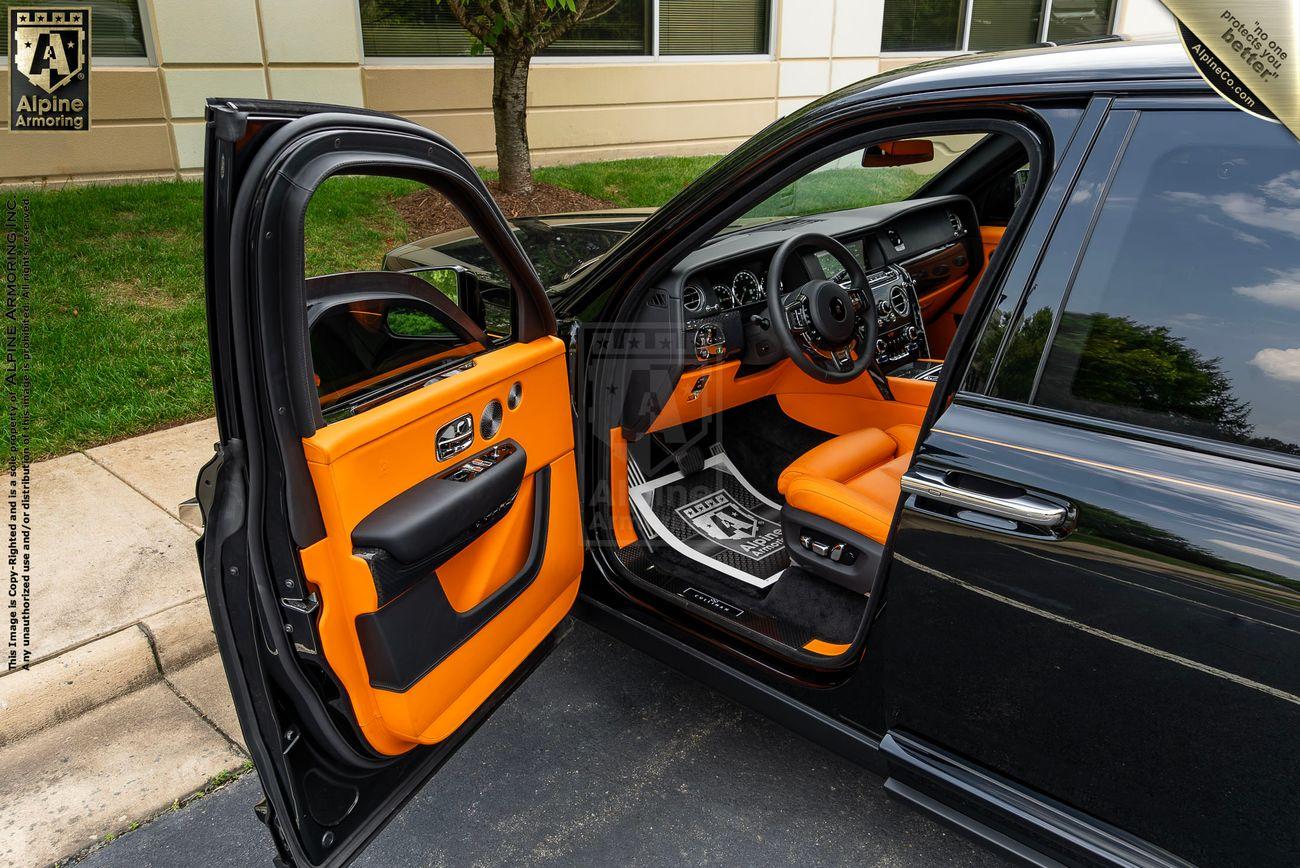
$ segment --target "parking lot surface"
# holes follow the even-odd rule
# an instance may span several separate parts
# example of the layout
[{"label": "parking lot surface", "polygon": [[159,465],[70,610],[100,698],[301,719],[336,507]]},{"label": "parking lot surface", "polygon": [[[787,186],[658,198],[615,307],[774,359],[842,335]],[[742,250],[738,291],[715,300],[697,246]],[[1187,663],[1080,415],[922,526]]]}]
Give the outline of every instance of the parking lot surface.
[{"label": "parking lot surface", "polygon": [[[371,866],[416,865],[792,865],[989,865],[1007,864],[944,826],[886,797],[879,778],[580,622],[557,649],[372,843],[357,864]],[[269,865],[273,855],[269,836],[252,814],[261,792],[253,774],[91,852],[83,864],[92,866]]]}]

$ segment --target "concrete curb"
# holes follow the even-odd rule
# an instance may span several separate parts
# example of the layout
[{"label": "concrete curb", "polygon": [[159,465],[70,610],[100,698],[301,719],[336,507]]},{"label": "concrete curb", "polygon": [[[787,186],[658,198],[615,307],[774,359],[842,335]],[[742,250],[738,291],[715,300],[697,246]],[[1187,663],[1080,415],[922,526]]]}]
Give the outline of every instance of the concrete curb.
[{"label": "concrete curb", "polygon": [[0,746],[8,745],[83,714],[156,681],[215,652],[216,646],[205,598],[198,598],[151,615],[131,626],[52,657],[25,670],[14,672],[0,679]]}]

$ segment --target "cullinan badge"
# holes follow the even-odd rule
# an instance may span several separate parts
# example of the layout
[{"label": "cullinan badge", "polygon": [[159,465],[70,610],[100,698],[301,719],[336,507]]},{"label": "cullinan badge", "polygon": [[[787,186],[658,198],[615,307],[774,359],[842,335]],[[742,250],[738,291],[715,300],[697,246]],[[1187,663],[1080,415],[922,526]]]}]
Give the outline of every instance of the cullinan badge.
[{"label": "cullinan badge", "polygon": [[10,75],[10,129],[16,131],[28,130],[61,131],[89,129],[90,37],[91,9],[63,7],[19,8],[9,7],[10,56],[14,65]]}]

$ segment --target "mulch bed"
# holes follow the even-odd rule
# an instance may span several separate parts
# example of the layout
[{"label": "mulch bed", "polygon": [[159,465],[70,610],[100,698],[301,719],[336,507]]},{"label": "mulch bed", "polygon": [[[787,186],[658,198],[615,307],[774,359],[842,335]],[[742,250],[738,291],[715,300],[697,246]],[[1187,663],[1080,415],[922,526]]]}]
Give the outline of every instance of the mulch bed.
[{"label": "mulch bed", "polygon": [[[613,207],[613,203],[557,186],[535,182],[533,192],[526,194],[506,194],[501,191],[497,181],[488,181],[487,186],[507,219],[522,216],[560,213]],[[394,207],[408,225],[411,239],[427,237],[463,227],[467,224],[460,212],[442,195],[430,189],[425,189],[394,199]]]}]

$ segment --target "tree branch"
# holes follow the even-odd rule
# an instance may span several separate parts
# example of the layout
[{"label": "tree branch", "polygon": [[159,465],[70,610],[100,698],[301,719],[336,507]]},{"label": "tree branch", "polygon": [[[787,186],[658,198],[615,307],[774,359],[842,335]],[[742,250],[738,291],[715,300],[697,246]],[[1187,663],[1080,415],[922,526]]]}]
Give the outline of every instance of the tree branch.
[{"label": "tree branch", "polygon": [[478,17],[472,15],[466,10],[464,0],[446,0],[447,6],[460,25],[464,29],[481,42],[485,42],[490,32],[490,26],[482,23]]}]

